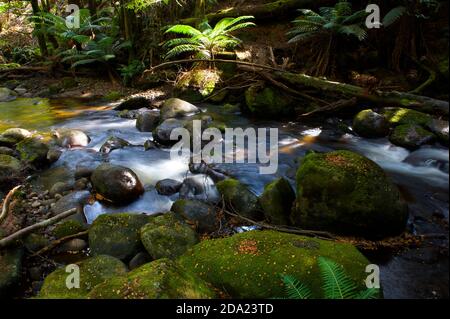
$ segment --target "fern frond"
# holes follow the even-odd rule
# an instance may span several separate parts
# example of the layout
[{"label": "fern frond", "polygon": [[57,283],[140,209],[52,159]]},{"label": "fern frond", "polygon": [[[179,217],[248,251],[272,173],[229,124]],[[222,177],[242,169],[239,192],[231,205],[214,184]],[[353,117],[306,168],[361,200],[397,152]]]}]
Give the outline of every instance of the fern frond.
[{"label": "fern frond", "polygon": [[407,12],[407,8],[404,6],[400,6],[395,8],[394,8],[387,13],[383,19],[383,21],[382,22],[385,27],[392,25],[394,23],[399,19]]},{"label": "fern frond", "polygon": [[283,275],[282,280],[285,286],[286,291],[286,295],[287,295],[289,299],[308,299],[311,297],[312,293],[310,289],[301,283],[295,278],[293,276],[287,275]]},{"label": "fern frond", "polygon": [[177,33],[179,34],[191,36],[191,37],[196,36],[201,34],[201,32],[193,27],[188,25],[174,25],[164,32],[167,33]]},{"label": "fern frond", "polygon": [[183,44],[185,45],[180,45],[175,47],[166,53],[168,54],[165,55],[165,59],[169,59],[183,53],[192,52],[198,51],[198,47],[195,45]]},{"label": "fern frond", "polygon": [[369,288],[367,289],[362,291],[358,293],[354,296],[354,299],[375,299],[378,297],[379,293],[379,289],[375,288]]},{"label": "fern frond", "polygon": [[361,41],[367,38],[367,32],[363,29],[357,25],[353,24],[355,25],[343,26],[340,28],[340,32],[344,34],[357,37],[359,41],[360,40]]},{"label": "fern frond", "polygon": [[323,289],[325,298],[330,299],[350,299],[354,296],[356,287],[355,283],[347,276],[341,266],[340,266],[334,262],[323,257],[319,257],[318,261],[319,267],[321,271],[323,279]]}]

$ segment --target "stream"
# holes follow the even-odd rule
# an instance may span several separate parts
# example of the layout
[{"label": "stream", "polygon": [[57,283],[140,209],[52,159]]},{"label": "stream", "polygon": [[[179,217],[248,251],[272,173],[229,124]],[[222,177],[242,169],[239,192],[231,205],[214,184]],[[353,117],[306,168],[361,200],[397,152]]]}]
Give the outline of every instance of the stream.
[{"label": "stream", "polygon": [[[348,133],[342,133],[336,129],[339,120],[335,119],[314,123],[259,121],[243,117],[239,112],[231,113],[216,105],[200,105],[201,110],[231,127],[279,128],[279,160],[277,173],[270,175],[258,175],[259,165],[246,163],[216,164],[217,168],[245,183],[258,195],[262,193],[264,185],[277,177],[284,176],[295,186],[295,174],[300,158],[309,150],[324,152],[339,149],[347,149],[363,154],[381,166],[399,187],[409,205],[410,213],[409,230],[416,234],[448,234],[444,240],[435,240],[433,246],[407,250],[399,254],[365,252],[369,259],[380,266],[381,278],[385,298],[419,298],[448,297],[448,257],[443,258],[439,252],[440,247],[447,245],[449,231],[433,220],[438,216],[448,223],[449,157],[448,148],[437,145],[423,147],[413,152],[391,144],[387,138],[373,139],[364,139]],[[151,138],[151,133],[141,133],[135,127],[135,121],[118,117],[113,104],[90,103],[71,99],[62,100],[19,99],[0,106],[0,131],[9,127],[19,127],[35,130],[64,127],[82,130],[91,137],[91,143],[85,148],[66,149],[58,161],[40,175],[38,187],[49,188],[56,182],[71,179],[77,166],[95,166],[104,161],[128,167],[136,173],[145,186],[146,192],[140,199],[124,207],[111,207],[98,202],[86,205],[84,211],[89,224],[100,214],[120,212],[143,212],[152,214],[169,210],[178,195],[166,196],[159,195],[154,188],[155,183],[162,179],[169,178],[181,181],[191,174],[188,168],[189,157],[171,160],[169,149],[152,149],[145,151],[143,145],[145,141]],[[97,152],[109,136],[121,137],[133,145],[104,155]],[[215,185],[208,177],[203,177],[212,193]],[[235,153],[244,154],[247,150],[236,149]],[[21,105],[31,105],[29,109],[23,109]]]}]

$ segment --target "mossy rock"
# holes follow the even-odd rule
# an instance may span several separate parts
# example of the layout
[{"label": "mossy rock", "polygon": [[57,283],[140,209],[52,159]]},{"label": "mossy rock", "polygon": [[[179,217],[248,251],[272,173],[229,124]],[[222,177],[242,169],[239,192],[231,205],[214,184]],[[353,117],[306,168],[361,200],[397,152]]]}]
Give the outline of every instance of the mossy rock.
[{"label": "mossy rock", "polygon": [[11,298],[11,295],[18,286],[20,282],[22,273],[22,259],[25,251],[21,248],[14,248],[10,249],[4,249],[0,250],[0,298]]},{"label": "mossy rock", "polygon": [[396,127],[390,135],[389,139],[393,144],[414,150],[425,144],[429,144],[435,141],[435,135],[418,125],[412,124],[404,124]]},{"label": "mossy rock", "polygon": [[382,238],[388,236],[401,234],[405,227],[408,215],[406,205],[401,201],[399,191],[379,166],[368,158],[350,151],[343,150],[326,153],[309,153],[302,160],[296,176],[297,188],[297,198],[291,216],[292,222],[302,228],[328,231],[338,234],[363,236],[369,238]]},{"label": "mossy rock", "polygon": [[284,225],[289,225],[289,217],[292,206],[295,199],[295,193],[291,186],[287,180],[283,178],[279,178],[274,181],[266,185],[262,194],[259,199],[262,208],[264,212],[266,218],[271,224]]},{"label": "mossy rock", "polygon": [[419,125],[425,127],[432,121],[432,117],[430,115],[415,110],[404,108],[399,108],[393,107],[395,108],[385,108],[382,113],[386,118],[391,125],[396,126],[406,124],[412,124]]},{"label": "mossy rock", "polygon": [[216,186],[224,200],[226,205],[227,205],[241,215],[245,217],[258,220],[262,218],[262,210],[258,200],[258,197],[247,188],[246,186],[236,179],[228,178],[217,183]]},{"label": "mossy rock", "polygon": [[6,175],[5,176],[5,177],[10,175],[13,174],[17,174],[20,172],[21,168],[21,164],[19,160],[14,157],[10,156],[11,155],[0,154],[0,176]]},{"label": "mossy rock", "polygon": [[374,137],[382,137],[386,136],[389,132],[389,123],[386,118],[382,115],[375,112],[369,109],[360,112],[354,117],[353,124],[353,129],[358,135],[369,138]]},{"label": "mossy rock", "polygon": [[317,261],[319,257],[325,257],[343,266],[344,270],[359,287],[364,288],[364,280],[366,276],[365,267],[370,263],[353,245],[340,243],[273,231],[249,231],[221,239],[206,240],[195,246],[178,260],[187,269],[192,271],[217,288],[227,292],[234,298],[280,298],[285,297],[285,287],[282,282],[281,275],[289,275],[293,276],[305,285],[311,288],[315,298],[323,297],[321,276]]},{"label": "mossy rock", "polygon": [[32,133],[27,130],[20,128],[12,128],[5,130],[1,135],[4,137],[13,139],[16,143],[17,143],[27,138],[30,138],[32,135]]},{"label": "mossy rock", "polygon": [[28,138],[23,140],[16,145],[16,150],[19,152],[21,160],[25,162],[33,165],[39,167],[44,166],[47,162],[47,154],[49,150],[48,145],[37,139],[33,138]]},{"label": "mossy rock", "polygon": [[147,224],[141,228],[140,233],[141,240],[148,253],[153,259],[168,258],[173,259],[185,253],[188,248],[198,243],[199,239],[193,229],[182,221],[181,221],[174,217],[173,213],[170,212],[154,218]]},{"label": "mossy rock", "polygon": [[212,69],[197,68],[189,71],[182,75],[177,82],[175,88],[175,92],[178,97],[185,99],[189,101],[194,102],[200,101],[212,94],[215,89],[217,84],[220,80],[221,76],[221,71]]},{"label": "mossy rock", "polygon": [[89,294],[89,298],[96,299],[200,299],[215,298],[215,293],[205,282],[190,271],[182,268],[177,262],[167,259],[159,259],[131,271],[126,276],[114,277],[101,284],[97,285]]},{"label": "mossy rock", "polygon": [[59,268],[48,275],[45,279],[42,287],[38,295],[38,298],[52,299],[81,299],[86,298],[89,292],[96,286],[113,277],[126,275],[127,270],[126,265],[118,259],[111,256],[104,255],[100,255],[95,257],[89,258],[77,263],[79,267],[80,281],[80,288],[73,288],[69,289],[66,285],[66,280],[70,273],[66,271],[65,267]]},{"label": "mossy rock", "polygon": [[266,118],[281,118],[290,116],[294,114],[294,109],[293,100],[273,87],[263,87],[256,85],[248,88],[245,93],[245,98],[246,104],[250,112],[257,117]]},{"label": "mossy rock", "polygon": [[83,225],[78,221],[70,219],[71,220],[66,220],[61,222],[57,224],[56,225],[52,232],[52,233],[57,239],[72,235],[76,234],[85,230],[86,229],[84,225]]},{"label": "mossy rock", "polygon": [[24,239],[23,243],[27,250],[31,251],[32,252],[36,252],[50,244],[50,242],[44,235],[40,234],[33,233],[29,235]]},{"label": "mossy rock", "polygon": [[131,259],[136,253],[140,251],[142,246],[140,240],[140,228],[151,221],[151,217],[143,214],[121,213],[116,214],[107,214],[101,215],[95,219],[89,230],[89,245],[93,255],[98,255],[107,254],[123,260]]},{"label": "mossy rock", "polygon": [[205,233],[212,232],[218,229],[220,219],[218,216],[216,208],[202,201],[197,200],[185,199],[178,199],[172,204],[171,210],[177,218],[182,220],[191,225],[194,225],[199,233]]}]

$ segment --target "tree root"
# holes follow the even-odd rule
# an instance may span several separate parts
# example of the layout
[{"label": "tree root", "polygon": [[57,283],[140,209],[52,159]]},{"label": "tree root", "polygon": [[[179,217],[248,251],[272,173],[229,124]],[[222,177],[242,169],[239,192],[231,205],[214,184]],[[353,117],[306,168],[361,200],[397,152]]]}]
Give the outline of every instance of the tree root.
[{"label": "tree root", "polygon": [[23,185],[19,185],[10,190],[4,200],[1,213],[0,214],[0,226],[7,216],[9,212],[9,208],[13,195],[14,197],[15,192],[19,190],[22,186]]}]

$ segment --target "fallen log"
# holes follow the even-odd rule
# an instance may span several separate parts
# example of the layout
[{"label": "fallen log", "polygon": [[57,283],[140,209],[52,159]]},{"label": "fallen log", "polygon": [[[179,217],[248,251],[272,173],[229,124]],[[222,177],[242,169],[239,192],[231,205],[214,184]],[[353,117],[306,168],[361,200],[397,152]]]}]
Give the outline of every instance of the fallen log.
[{"label": "fallen log", "polygon": [[3,203],[2,208],[0,215],[0,225],[4,221],[9,212],[9,208],[11,200],[12,200],[13,196],[17,190],[18,190],[23,186],[19,185],[10,190],[5,198]]},{"label": "fallen log", "polygon": [[0,242],[0,249],[4,248],[14,243],[18,240],[37,230],[54,224],[61,220],[77,213],[77,209],[74,208],[35,224],[31,225],[20,230],[8,236],[1,239]]},{"label": "fallen log", "polygon": [[[223,9],[216,12],[206,14],[206,17],[210,23],[214,23],[223,18],[228,17],[236,17],[246,15],[252,15],[258,20],[263,20],[277,18],[282,18],[287,15],[291,16],[300,15],[295,9],[308,8],[316,8],[334,4],[334,1],[326,0],[278,0],[270,3],[246,5]],[[195,25],[202,21],[202,18],[191,17],[179,20],[181,24]]]}]

